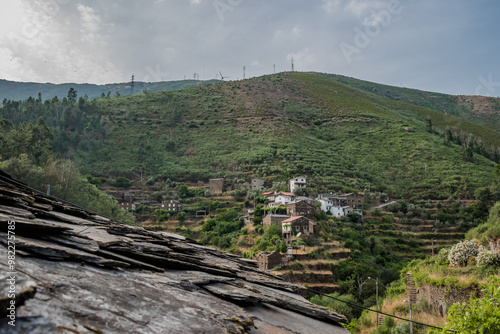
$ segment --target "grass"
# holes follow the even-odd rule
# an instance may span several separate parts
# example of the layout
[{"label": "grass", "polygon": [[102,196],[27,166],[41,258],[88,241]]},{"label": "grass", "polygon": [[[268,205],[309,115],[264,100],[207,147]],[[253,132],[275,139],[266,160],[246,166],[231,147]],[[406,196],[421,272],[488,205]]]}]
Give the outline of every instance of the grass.
[{"label": "grass", "polygon": [[500,275],[500,269],[496,268],[480,268],[473,265],[465,267],[455,267],[435,264],[432,258],[421,261],[417,262],[412,265],[410,270],[417,284],[426,284],[449,287],[461,288],[472,287],[476,287],[487,282],[487,278],[492,275]]},{"label": "grass", "polygon": [[498,131],[500,130],[500,118],[497,113],[500,100],[498,98],[473,96],[456,96],[438,93],[385,85],[370,82],[333,74],[317,74],[323,77],[349,86],[353,88],[361,90],[374,96],[386,98],[396,101],[419,106],[427,109],[431,109],[441,113],[454,116],[492,129]]},{"label": "grass", "polygon": [[[500,146],[500,133],[449,115],[368,93],[317,75],[304,73],[283,73],[242,81],[229,82],[180,90],[97,99],[88,106],[87,115],[100,116],[106,130],[102,138],[90,140],[85,133],[72,134],[69,145],[57,145],[67,150],[59,153],[75,158],[83,173],[110,178],[125,176],[132,179],[156,177],[178,181],[205,181],[213,177],[240,178],[262,177],[269,183],[286,180],[300,174],[306,174],[310,181],[310,188],[319,192],[340,190],[347,187],[383,191],[394,197],[448,198],[451,194],[459,197],[472,196],[474,189],[489,183],[494,162],[478,154],[474,156],[475,162],[465,162],[463,148],[453,142],[447,147],[441,134],[449,127],[470,134],[488,146]],[[425,130],[425,117],[432,119],[436,132],[430,133]],[[66,139],[58,137],[61,143]]]}]

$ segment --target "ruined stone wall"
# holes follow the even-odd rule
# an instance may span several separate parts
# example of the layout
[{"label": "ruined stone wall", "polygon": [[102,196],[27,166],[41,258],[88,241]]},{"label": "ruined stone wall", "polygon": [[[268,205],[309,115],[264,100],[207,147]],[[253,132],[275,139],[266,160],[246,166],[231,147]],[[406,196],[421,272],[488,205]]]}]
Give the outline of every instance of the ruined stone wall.
[{"label": "ruined stone wall", "polygon": [[470,298],[471,294],[481,295],[479,288],[460,288],[429,285],[424,285],[417,288],[417,304],[423,297],[427,300],[431,309],[431,312],[442,317],[446,316],[447,311],[450,306],[457,302],[467,302]]}]

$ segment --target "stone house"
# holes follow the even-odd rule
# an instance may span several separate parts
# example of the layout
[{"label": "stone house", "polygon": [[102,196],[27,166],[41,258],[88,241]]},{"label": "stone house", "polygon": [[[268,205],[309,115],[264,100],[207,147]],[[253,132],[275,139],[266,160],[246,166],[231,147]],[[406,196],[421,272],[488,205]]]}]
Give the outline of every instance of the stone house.
[{"label": "stone house", "polygon": [[135,210],[135,205],[136,204],[127,202],[124,202],[120,203],[120,205],[121,209],[128,210]]},{"label": "stone house", "polygon": [[294,193],[297,189],[305,189],[306,187],[306,177],[304,176],[300,176],[289,180],[289,188],[290,192]]},{"label": "stone house", "polygon": [[251,180],[251,188],[252,190],[256,190],[264,186],[264,181],[263,179],[255,178]]},{"label": "stone house", "polygon": [[348,193],[350,194],[335,195],[331,197],[332,200],[334,205],[337,206],[343,207],[344,206],[350,206],[354,208],[354,209],[359,208],[365,203],[365,197],[363,193]]},{"label": "stone house", "polygon": [[281,222],[291,217],[287,215],[269,214],[263,218],[263,229],[266,230],[272,224],[277,224],[280,226],[281,226]]},{"label": "stone house", "polygon": [[302,216],[295,216],[285,220],[281,222],[282,226],[282,230],[285,237],[287,239],[291,238],[291,234],[293,229],[296,233],[319,235],[319,227],[317,222]]},{"label": "stone house", "polygon": [[222,194],[223,192],[224,182],[224,178],[218,178],[216,179],[210,179],[209,182],[209,190],[210,194]]},{"label": "stone house", "polygon": [[132,204],[135,200],[135,194],[133,193],[124,193],[122,196],[122,201],[123,203],[127,203]]},{"label": "stone house", "polygon": [[287,215],[291,217],[296,216],[302,216],[308,218],[312,220],[316,220],[316,218],[314,214],[316,210],[316,207],[308,202],[303,200],[297,201],[297,200],[286,204],[287,211]]},{"label": "stone house", "polygon": [[179,201],[173,200],[169,200],[168,201],[164,201],[161,205],[162,209],[168,210],[172,210],[176,212],[177,212],[181,211],[182,207],[181,203]]},{"label": "stone house", "polygon": [[257,260],[259,269],[264,271],[273,269],[277,266],[281,264],[282,260],[282,255],[278,252],[275,251],[271,252],[263,252],[257,255]]}]

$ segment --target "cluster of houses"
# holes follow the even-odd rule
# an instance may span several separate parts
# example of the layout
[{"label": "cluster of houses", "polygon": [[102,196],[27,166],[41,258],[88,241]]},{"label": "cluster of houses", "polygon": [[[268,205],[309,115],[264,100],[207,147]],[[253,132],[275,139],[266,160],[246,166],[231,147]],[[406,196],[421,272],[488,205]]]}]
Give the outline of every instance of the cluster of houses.
[{"label": "cluster of houses", "polygon": [[[307,183],[307,179],[304,175],[289,180],[288,184],[290,192],[266,192],[261,195],[267,198],[268,202],[267,207],[270,209],[280,207],[286,207],[286,214],[277,214],[270,212],[263,218],[263,227],[265,231],[272,223],[280,226],[287,241],[291,243],[291,238],[293,234],[318,234],[319,230],[315,213],[317,209],[320,209],[335,216],[340,217],[345,216],[352,212],[363,215],[361,208],[366,202],[364,194],[360,193],[339,194],[320,194],[315,198],[300,196],[294,194],[299,189],[306,189]],[[262,187],[264,181],[260,179],[253,179],[251,183],[253,188],[255,186]],[[251,221],[253,210],[249,210],[249,215],[245,217],[247,222]],[[315,205],[318,201],[320,203],[319,208]]]},{"label": "cluster of houses", "polygon": [[[306,189],[307,184],[307,180],[305,176],[300,176],[289,180],[288,184],[290,192],[268,192],[261,194],[268,199],[268,208],[286,207],[286,214],[278,214],[268,213],[263,219],[263,227],[265,231],[272,223],[281,226],[282,232],[289,247],[291,246],[292,239],[292,235],[309,234],[319,235],[319,229],[316,218],[315,212],[319,209],[334,216],[341,217],[353,212],[363,216],[362,207],[367,201],[363,193],[336,194],[330,193],[324,194],[320,194],[315,198],[294,195],[298,189]],[[270,270],[276,266],[281,265],[286,259],[278,252],[263,252],[257,255],[256,259],[260,270]],[[252,182],[252,190],[255,184],[262,188],[264,183],[263,180],[255,179]],[[250,221],[253,216],[250,215],[245,218]],[[318,208],[316,203],[319,203]]]}]

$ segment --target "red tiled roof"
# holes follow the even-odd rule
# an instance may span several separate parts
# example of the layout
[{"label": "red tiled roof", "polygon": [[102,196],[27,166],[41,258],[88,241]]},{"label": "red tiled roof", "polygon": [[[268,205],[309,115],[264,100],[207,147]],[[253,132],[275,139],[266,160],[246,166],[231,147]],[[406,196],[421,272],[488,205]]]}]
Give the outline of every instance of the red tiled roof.
[{"label": "red tiled roof", "polygon": [[300,218],[302,218],[302,216],[294,216],[296,217],[292,217],[281,222],[284,223],[292,222]]},{"label": "red tiled roof", "polygon": [[288,192],[282,192],[278,194],[280,195],[291,196],[296,196],[292,193]]}]

